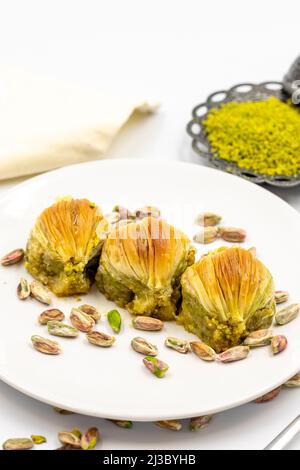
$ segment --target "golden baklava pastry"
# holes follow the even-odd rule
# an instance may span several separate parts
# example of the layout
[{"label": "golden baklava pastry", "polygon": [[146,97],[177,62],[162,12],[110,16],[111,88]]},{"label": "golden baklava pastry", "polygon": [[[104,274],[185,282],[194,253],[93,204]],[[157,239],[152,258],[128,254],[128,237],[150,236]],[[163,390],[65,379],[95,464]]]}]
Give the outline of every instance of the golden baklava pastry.
[{"label": "golden baklava pastry", "polygon": [[166,320],[174,319],[178,303],[180,299],[180,278],[185,269],[194,262],[194,255],[195,251],[186,235],[161,219],[147,217],[139,222],[127,224],[119,227],[112,231],[105,242],[101,255],[99,268],[96,277],[96,282],[99,289],[107,298],[114,301],[120,306],[126,308],[131,314],[151,316]]},{"label": "golden baklava pastry", "polygon": [[88,292],[96,272],[107,225],[101,211],[97,206],[86,199],[63,198],[51,206],[45,209],[38,218],[30,234],[26,251],[26,267],[29,272],[58,296],[64,296]]},{"label": "golden baklava pastry", "polygon": [[243,249],[237,246],[220,248],[205,255],[199,261],[188,268],[183,275],[181,280],[182,290],[182,305],[181,312],[178,317],[178,322],[218,352],[239,344],[248,333],[252,331],[267,328],[271,325],[275,310],[274,289],[272,276],[263,263],[256,258],[251,251]]}]

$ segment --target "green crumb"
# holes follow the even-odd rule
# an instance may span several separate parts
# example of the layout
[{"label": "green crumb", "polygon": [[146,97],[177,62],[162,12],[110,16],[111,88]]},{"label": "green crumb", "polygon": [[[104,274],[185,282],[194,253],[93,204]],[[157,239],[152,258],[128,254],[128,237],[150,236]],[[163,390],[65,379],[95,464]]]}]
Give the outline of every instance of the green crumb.
[{"label": "green crumb", "polygon": [[247,102],[232,102],[223,104],[220,108],[210,110],[206,119],[203,123],[214,156],[236,164],[240,168],[271,176],[295,176],[300,173],[300,114],[298,109],[290,103],[284,103],[275,97],[271,97],[265,101]]}]

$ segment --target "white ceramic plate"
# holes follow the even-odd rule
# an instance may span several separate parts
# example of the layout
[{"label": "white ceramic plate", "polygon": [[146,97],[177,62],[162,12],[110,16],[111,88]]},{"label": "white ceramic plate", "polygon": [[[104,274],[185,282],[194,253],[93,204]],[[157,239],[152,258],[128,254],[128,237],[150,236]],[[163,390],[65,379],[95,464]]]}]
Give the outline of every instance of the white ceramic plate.
[{"label": "white ceramic plate", "polygon": [[[38,324],[37,316],[45,308],[35,300],[18,301],[15,292],[20,276],[26,275],[23,265],[6,268],[0,267],[1,320],[0,325],[0,378],[19,390],[39,400],[81,413],[115,419],[150,420],[180,418],[216,412],[248,402],[281,384],[300,369],[300,318],[283,327],[276,327],[276,332],[286,334],[290,344],[283,353],[273,357],[268,347],[252,350],[247,360],[229,364],[205,363],[192,354],[182,355],[163,346],[165,337],[171,335],[189,339],[196,338],[173,323],[166,324],[164,331],[143,335],[158,345],[160,358],[170,365],[169,373],[162,380],[152,376],[142,363],[143,356],[130,349],[130,340],[141,333],[132,328],[130,315],[122,309],[123,327],[114,346],[107,349],[90,346],[82,333],[78,339],[59,339],[64,351],[60,356],[46,356],[32,349],[30,338],[32,334],[47,335],[47,330]],[[244,247],[256,246],[260,257],[273,273],[277,289],[287,289],[291,294],[291,301],[300,300],[299,284],[300,276],[300,218],[295,210],[269,192],[244,180],[216,170],[185,163],[163,163],[129,160],[95,162],[65,168],[36,177],[17,187],[0,200],[1,234],[1,252],[5,253],[18,246],[25,246],[28,233],[39,213],[59,196],[86,197],[97,203],[107,212],[117,203],[133,208],[146,204],[159,205],[166,219],[183,230],[191,237],[198,228],[193,224],[195,214],[205,210],[215,211],[223,216],[223,224],[243,227],[249,234]],[[97,329],[111,332],[104,314],[114,306],[95,290],[82,298],[82,302],[97,305],[103,314]],[[68,318],[71,307],[79,304],[75,298],[57,299],[53,297],[53,305],[63,310]],[[198,245],[198,255],[221,244],[217,242],[208,246]]]}]

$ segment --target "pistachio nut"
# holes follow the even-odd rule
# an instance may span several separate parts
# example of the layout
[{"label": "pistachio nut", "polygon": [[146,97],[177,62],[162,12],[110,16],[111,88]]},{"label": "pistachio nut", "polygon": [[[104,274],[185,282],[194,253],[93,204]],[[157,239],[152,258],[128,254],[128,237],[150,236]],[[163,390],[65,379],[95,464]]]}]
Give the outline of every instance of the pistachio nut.
[{"label": "pistachio nut", "polygon": [[114,424],[119,427],[123,428],[128,429],[132,428],[133,424],[132,421],[126,420],[115,420],[109,419],[108,421],[112,422]]},{"label": "pistachio nut", "polygon": [[32,448],[34,444],[34,443],[31,439],[27,438],[10,438],[4,442],[2,446],[4,450],[28,450]]},{"label": "pistachio nut", "polygon": [[209,227],[203,227],[205,228],[201,231],[195,234],[193,237],[194,242],[198,243],[207,244],[214,242],[218,237],[219,233],[217,227],[213,227],[207,226]]},{"label": "pistachio nut", "polygon": [[267,393],[260,397],[255,400],[255,403],[265,403],[270,401],[277,397],[280,393],[282,388],[281,386]]},{"label": "pistachio nut", "polygon": [[221,216],[212,212],[205,212],[197,215],[195,220],[195,224],[200,225],[205,227],[210,226],[215,226],[219,224],[222,218]]},{"label": "pistachio nut", "polygon": [[76,308],[72,308],[71,312],[70,319],[71,322],[74,327],[75,328],[83,332],[87,333],[91,331],[95,325],[95,321],[94,320],[91,316],[81,311],[80,309]]},{"label": "pistachio nut", "polygon": [[46,354],[53,355],[57,355],[61,353],[61,349],[59,344],[55,341],[50,340],[37,335],[33,335],[31,338],[32,343],[35,349],[40,352]]},{"label": "pistachio nut", "polygon": [[136,209],[134,212],[134,216],[139,219],[141,219],[150,216],[155,218],[159,218],[161,214],[161,213],[160,209],[154,206],[152,206],[148,205],[150,206],[146,206]]},{"label": "pistachio nut", "polygon": [[113,345],[115,341],[115,337],[99,331],[92,331],[88,333],[87,334],[87,338],[90,343],[97,346],[104,347],[109,347]]},{"label": "pistachio nut", "polygon": [[289,322],[295,319],[298,315],[300,308],[300,304],[296,303],[294,303],[282,309],[275,314],[275,322],[279,325],[284,325]]},{"label": "pistachio nut", "polygon": [[277,290],[279,291],[275,291],[274,294],[276,304],[280,304],[286,302],[288,300],[289,294],[287,291]]},{"label": "pistachio nut", "polygon": [[287,338],[283,335],[276,335],[278,336],[274,336],[271,341],[271,348],[274,355],[279,353],[286,349],[286,348],[288,344]]},{"label": "pistachio nut", "polygon": [[69,445],[75,448],[81,448],[81,439],[76,435],[71,432],[68,432],[64,431],[58,433],[58,438],[60,442],[64,445]]},{"label": "pistachio nut", "polygon": [[49,322],[48,320],[47,326],[49,334],[56,336],[63,337],[73,338],[78,336],[79,332],[77,329],[71,326],[59,321],[54,320],[50,320]]},{"label": "pistachio nut", "polygon": [[165,346],[166,346],[180,353],[182,353],[184,354],[190,351],[190,346],[188,341],[176,338],[177,337],[167,337],[165,341]]},{"label": "pistachio nut", "polygon": [[47,287],[46,287],[38,281],[37,280],[33,280],[30,285],[31,296],[40,302],[47,305],[51,304],[51,297],[50,292]]},{"label": "pistachio nut", "polygon": [[205,361],[214,361],[216,357],[216,354],[213,348],[212,348],[206,344],[200,341],[191,341],[190,344],[191,350],[201,359]]},{"label": "pistachio nut", "polygon": [[34,443],[35,444],[39,445],[43,443],[47,442],[47,441],[46,437],[45,437],[41,435],[31,435],[31,438]]},{"label": "pistachio nut", "polygon": [[180,431],[182,427],[182,425],[179,421],[175,420],[164,420],[160,421],[156,421],[155,424],[155,425],[161,428],[170,430],[175,431]]},{"label": "pistachio nut", "polygon": [[39,315],[38,320],[41,325],[45,325],[49,322],[48,321],[54,320],[59,321],[63,321],[65,317],[64,313],[58,309],[48,309],[44,311]]},{"label": "pistachio nut", "polygon": [[202,416],[194,417],[190,419],[189,428],[192,431],[196,431],[204,428],[208,426],[213,417],[213,415],[204,415]]},{"label": "pistachio nut", "polygon": [[216,359],[220,362],[227,363],[241,360],[247,357],[249,353],[250,349],[249,346],[235,346],[219,354],[218,355]]},{"label": "pistachio nut", "polygon": [[258,347],[267,345],[271,343],[271,339],[273,338],[273,334],[271,330],[267,329],[263,329],[255,331],[254,331],[249,334],[246,339],[245,339],[243,344],[246,346],[253,347]]},{"label": "pistachio nut", "polygon": [[158,352],[157,346],[152,344],[145,339],[141,337],[136,337],[132,339],[131,344],[132,348],[137,352],[143,354],[143,355],[156,356]]},{"label": "pistachio nut", "polygon": [[84,304],[80,306],[79,309],[80,310],[84,313],[91,316],[95,322],[98,322],[100,320],[101,316],[100,312],[93,306],[92,305]]},{"label": "pistachio nut", "polygon": [[247,234],[245,230],[240,228],[230,227],[220,227],[218,231],[219,235],[223,240],[234,243],[238,242],[242,242],[245,241]]},{"label": "pistachio nut", "polygon": [[115,333],[119,333],[121,328],[121,324],[122,322],[120,314],[115,308],[107,313],[107,319],[112,329]]},{"label": "pistachio nut", "polygon": [[24,278],[21,278],[19,283],[17,287],[17,294],[19,299],[21,300],[25,300],[29,297],[31,293],[30,286],[29,282]]},{"label": "pistachio nut", "polygon": [[99,433],[98,428],[94,427],[91,427],[82,435],[81,440],[81,448],[84,450],[92,450],[95,446],[97,443],[99,439]]},{"label": "pistachio nut", "polygon": [[169,367],[166,363],[162,361],[157,358],[150,356],[146,356],[143,360],[143,362],[147,369],[154,375],[159,378],[163,378],[168,370],[170,368]]},{"label": "pistachio nut", "polygon": [[2,266],[9,266],[20,262],[23,260],[25,253],[23,249],[19,248],[12,251],[1,258],[0,262]]},{"label": "pistachio nut", "polygon": [[140,330],[149,331],[159,331],[163,329],[164,323],[160,320],[155,318],[144,316],[137,316],[133,318],[132,323],[134,327],[135,328]]},{"label": "pistachio nut", "polygon": [[287,381],[284,384],[285,387],[290,388],[295,388],[300,387],[300,373],[298,373],[292,377]]}]

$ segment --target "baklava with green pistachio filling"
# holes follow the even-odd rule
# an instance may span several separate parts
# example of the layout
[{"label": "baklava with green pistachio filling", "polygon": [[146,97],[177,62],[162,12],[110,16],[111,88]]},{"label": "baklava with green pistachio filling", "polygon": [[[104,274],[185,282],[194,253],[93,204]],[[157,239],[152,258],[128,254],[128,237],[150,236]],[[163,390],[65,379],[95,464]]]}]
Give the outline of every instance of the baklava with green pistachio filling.
[{"label": "baklava with green pistachio filling", "polygon": [[107,228],[107,224],[100,210],[96,205],[85,199],[63,198],[44,210],[38,218],[30,234],[26,251],[26,268],[33,276],[44,284],[58,296],[64,296],[88,292],[97,269],[101,249]]},{"label": "baklava with green pistachio filling", "polygon": [[137,315],[153,316],[163,320],[171,320],[175,318],[178,303],[180,299],[180,278],[185,269],[194,262],[194,255],[195,251],[186,235],[161,219],[147,217],[139,222],[116,227],[110,234],[104,244],[96,277],[96,282],[99,289],[107,298],[114,301],[120,306],[127,309],[131,313]]},{"label": "baklava with green pistachio filling", "polygon": [[220,248],[207,254],[186,270],[181,279],[182,291],[182,305],[181,312],[178,317],[178,322],[183,325],[185,329],[195,334],[202,340],[218,352],[237,345],[252,331],[268,328],[272,323],[272,319],[275,312],[275,304],[273,280],[271,274],[261,261],[256,258],[251,251],[234,246],[229,248]]}]

